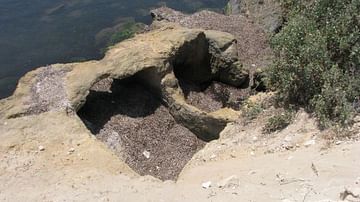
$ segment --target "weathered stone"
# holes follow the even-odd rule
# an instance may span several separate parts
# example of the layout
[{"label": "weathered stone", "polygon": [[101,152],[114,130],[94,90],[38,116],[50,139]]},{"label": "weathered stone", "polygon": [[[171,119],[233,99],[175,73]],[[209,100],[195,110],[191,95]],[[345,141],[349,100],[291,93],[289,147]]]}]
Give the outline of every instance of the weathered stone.
[{"label": "weathered stone", "polygon": [[45,151],[45,147],[41,145],[38,147],[39,152],[40,151]]},{"label": "weathered stone", "polygon": [[201,184],[202,188],[207,189],[209,189],[211,187],[212,183],[211,181],[206,181],[208,182],[204,182]]},{"label": "weathered stone", "polygon": [[217,185],[219,188],[223,188],[224,189],[229,188],[233,189],[238,188],[240,183],[239,180],[238,176],[234,175],[231,176],[222,180],[217,183]]},{"label": "weathered stone", "polygon": [[[243,66],[238,66],[242,71],[236,72],[243,77],[249,74],[249,71],[253,69],[251,65],[256,64],[257,68],[263,69],[268,67],[271,61],[272,56],[272,52],[269,45],[267,35],[261,27],[253,23],[252,20],[240,15],[234,15],[228,16],[209,11],[201,11],[191,15],[187,15],[166,7],[161,7],[151,11],[154,21],[151,27],[157,28],[162,26],[162,23],[157,22],[172,22],[180,24],[182,26],[190,28],[199,28],[207,30],[214,30],[231,33],[235,38],[237,42],[237,46],[231,47],[228,49],[237,48],[239,59]],[[226,60],[220,62],[226,63]]]},{"label": "weathered stone", "polygon": [[27,74],[21,79],[13,96],[0,102],[0,112],[1,118],[15,118],[23,116],[34,115],[50,111],[64,112],[69,115],[80,109],[85,102],[90,89],[99,81],[105,79],[121,79],[136,75],[139,80],[159,94],[169,107],[173,117],[201,138],[207,140],[214,139],[227,123],[237,118],[239,112],[229,109],[221,109],[209,114],[186,103],[180,87],[178,85],[178,79],[175,75],[198,82],[208,82],[215,79],[225,83],[238,84],[242,82],[243,78],[234,76],[241,65],[237,59],[236,42],[233,35],[216,31],[206,31],[199,29],[182,28],[174,24],[167,24],[160,28],[144,34],[140,34],[133,38],[118,44],[108,51],[103,59],[99,61],[90,61],[81,63],[61,64],[52,65],[37,69]]}]

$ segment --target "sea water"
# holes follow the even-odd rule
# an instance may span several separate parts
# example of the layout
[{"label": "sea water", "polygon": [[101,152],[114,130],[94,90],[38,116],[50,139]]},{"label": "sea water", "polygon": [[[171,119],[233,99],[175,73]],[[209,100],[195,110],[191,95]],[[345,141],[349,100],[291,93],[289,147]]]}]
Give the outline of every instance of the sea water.
[{"label": "sea water", "polygon": [[103,51],[106,45],[107,34],[117,28],[117,25],[126,22],[139,22],[148,24],[152,21],[149,12],[150,9],[165,5],[174,9],[189,13],[204,9],[208,9],[221,11],[228,0],[165,0],[161,1],[155,0],[0,0],[0,99],[9,96],[14,90],[18,79],[27,72],[37,67],[55,63],[62,63],[95,59],[100,59],[103,55]]}]

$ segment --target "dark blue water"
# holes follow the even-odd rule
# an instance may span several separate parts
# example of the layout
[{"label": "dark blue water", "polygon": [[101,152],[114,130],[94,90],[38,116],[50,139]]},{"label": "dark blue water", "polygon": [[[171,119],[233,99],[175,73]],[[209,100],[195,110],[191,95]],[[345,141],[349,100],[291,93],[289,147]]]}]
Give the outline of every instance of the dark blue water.
[{"label": "dark blue water", "polygon": [[0,99],[9,96],[13,91],[19,78],[27,72],[37,67],[49,64],[101,58],[101,50],[107,44],[99,42],[99,32],[107,28],[112,27],[120,22],[131,20],[146,23],[150,23],[151,19],[149,15],[149,10],[164,4],[175,9],[190,13],[204,8],[213,9],[222,9],[228,0],[165,0],[161,1],[153,0],[0,0]]}]

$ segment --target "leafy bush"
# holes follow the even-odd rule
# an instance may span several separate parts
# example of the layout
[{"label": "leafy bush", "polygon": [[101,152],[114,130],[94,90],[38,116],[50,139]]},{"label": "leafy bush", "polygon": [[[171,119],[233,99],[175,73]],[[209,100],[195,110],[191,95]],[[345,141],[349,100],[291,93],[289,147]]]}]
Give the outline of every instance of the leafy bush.
[{"label": "leafy bush", "polygon": [[258,115],[264,111],[263,107],[259,104],[249,101],[247,102],[246,102],[242,110],[243,112],[243,116],[248,119],[251,120],[252,120],[258,117]]},{"label": "leafy bush", "polygon": [[269,118],[263,129],[263,132],[268,133],[270,133],[281,130],[285,128],[292,122],[293,118],[293,112],[289,111],[286,111],[286,112],[275,115]]},{"label": "leafy bush", "polygon": [[352,104],[360,94],[360,0],[316,0],[308,1],[286,0],[280,0],[287,11],[288,20],[287,24],[280,33],[274,36],[272,40],[272,45],[277,58],[274,65],[269,70],[268,85],[277,90],[279,100],[284,104],[294,104],[303,106],[316,114],[319,119],[321,126],[326,126],[333,121],[343,125],[347,124],[351,116],[353,109]]}]

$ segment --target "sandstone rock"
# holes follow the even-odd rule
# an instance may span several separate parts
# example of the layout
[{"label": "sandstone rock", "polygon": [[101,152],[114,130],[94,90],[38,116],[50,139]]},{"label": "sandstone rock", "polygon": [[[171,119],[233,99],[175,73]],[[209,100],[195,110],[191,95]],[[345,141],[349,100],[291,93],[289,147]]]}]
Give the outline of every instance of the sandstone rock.
[{"label": "sandstone rock", "polygon": [[159,27],[163,26],[159,22],[172,22],[180,24],[182,26],[190,28],[201,28],[207,30],[214,30],[231,33],[237,41],[237,46],[240,62],[242,63],[242,67],[238,66],[239,69],[232,68],[233,74],[235,76],[246,78],[249,70],[253,70],[250,64],[257,64],[257,68],[263,69],[269,66],[272,56],[272,52],[269,45],[267,35],[261,27],[255,24],[249,19],[241,15],[234,15],[228,16],[209,11],[201,11],[190,15],[182,14],[182,13],[166,7],[162,7],[150,11],[154,20],[152,27]]},{"label": "sandstone rock", "polygon": [[41,145],[38,147],[39,152],[40,151],[45,151],[45,147]]},{"label": "sandstone rock", "polygon": [[248,175],[253,175],[257,173],[257,171],[255,170],[253,170],[249,172]]},{"label": "sandstone rock", "polygon": [[338,145],[342,144],[344,141],[336,141],[335,144]]},{"label": "sandstone rock", "polygon": [[150,157],[150,152],[146,151],[145,150],[142,154],[146,157],[145,158],[149,159]]},{"label": "sandstone rock", "polygon": [[75,152],[75,148],[71,148],[68,150],[68,154],[71,154]]},{"label": "sandstone rock", "polygon": [[238,187],[240,183],[239,180],[239,178],[235,175],[233,175],[229,177],[222,180],[217,183],[217,186],[220,188],[229,188],[234,189]]},{"label": "sandstone rock", "polygon": [[[212,113],[208,113],[186,103],[181,89],[178,84],[179,76],[198,82],[208,82],[215,79],[220,81],[234,84],[242,82],[243,78],[235,77],[241,65],[237,56],[237,46],[235,38],[230,34],[217,31],[184,28],[174,24],[168,23],[160,28],[147,33],[142,34],[118,44],[108,51],[102,60],[77,63],[51,65],[37,69],[28,73],[20,80],[16,90],[10,98],[0,101],[0,119],[14,119],[26,116],[42,114],[48,112],[55,112],[64,113],[75,119],[74,112],[80,109],[85,102],[86,98],[94,84],[103,79],[121,79],[136,75],[140,82],[157,92],[167,105],[175,119],[203,139],[209,140],[217,138],[219,133],[227,123],[237,119],[239,113],[231,109],[221,109]],[[174,75],[177,71],[178,76]]]},{"label": "sandstone rock", "polygon": [[205,182],[201,184],[202,188],[207,189],[211,187],[212,183],[211,181],[206,181],[208,182]]}]

